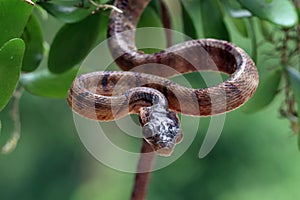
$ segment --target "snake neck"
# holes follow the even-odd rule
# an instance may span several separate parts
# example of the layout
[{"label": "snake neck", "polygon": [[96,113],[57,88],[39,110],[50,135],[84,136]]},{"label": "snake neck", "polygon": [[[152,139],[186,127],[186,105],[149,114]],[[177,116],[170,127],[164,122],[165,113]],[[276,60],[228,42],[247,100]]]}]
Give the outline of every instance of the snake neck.
[{"label": "snake neck", "polygon": [[[122,12],[122,13],[112,10],[110,16],[110,23],[108,29],[108,37],[114,36],[115,34],[130,30],[134,30],[136,27],[141,15],[146,7],[150,1],[151,0],[116,0],[115,3],[115,7],[119,8]],[[134,47],[134,40],[129,40],[131,41],[127,41],[127,43],[129,47],[132,43]],[[134,39],[134,34],[132,36]]]},{"label": "snake neck", "polygon": [[129,106],[129,111],[135,113],[139,113],[141,108],[150,106],[160,108],[166,110],[168,109],[168,102],[166,98],[162,93],[155,89],[146,87],[136,87],[126,91],[124,94],[127,100],[124,101],[124,106]]}]

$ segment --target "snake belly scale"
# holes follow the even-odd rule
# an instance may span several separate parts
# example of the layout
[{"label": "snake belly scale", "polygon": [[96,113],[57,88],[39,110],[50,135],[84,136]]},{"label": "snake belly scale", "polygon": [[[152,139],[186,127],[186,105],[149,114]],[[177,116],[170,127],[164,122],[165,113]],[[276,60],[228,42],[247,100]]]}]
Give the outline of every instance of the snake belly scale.
[{"label": "snake belly scale", "polygon": [[[205,39],[191,40],[175,45],[153,54],[146,54],[138,50],[135,44],[135,29],[140,16],[150,0],[116,0],[114,5],[124,12],[120,14],[112,9],[108,29],[108,42],[111,53],[116,62],[123,71],[102,71],[79,75],[74,81],[69,91],[67,100],[71,108],[77,113],[90,119],[101,121],[109,121],[118,119],[132,113],[138,114],[142,125],[143,136],[150,145],[161,155],[170,155],[176,143],[180,142],[182,138],[182,133],[179,127],[179,121],[176,113],[194,116],[209,116],[219,114],[233,110],[244,104],[254,93],[258,85],[258,73],[254,63],[248,55],[240,48],[226,41],[211,39]],[[202,70],[217,71],[229,74],[229,79],[213,87],[196,89],[184,87],[167,79],[166,77]],[[138,66],[146,66],[142,73],[131,71]],[[173,70],[162,69],[161,65],[167,66]]]}]

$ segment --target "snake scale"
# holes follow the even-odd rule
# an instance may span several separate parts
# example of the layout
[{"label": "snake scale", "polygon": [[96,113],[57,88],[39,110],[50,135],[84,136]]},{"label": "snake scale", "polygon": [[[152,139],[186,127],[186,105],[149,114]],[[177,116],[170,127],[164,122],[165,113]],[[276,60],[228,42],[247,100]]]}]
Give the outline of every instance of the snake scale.
[{"label": "snake scale", "polygon": [[[233,110],[244,104],[254,93],[258,85],[258,73],[254,63],[248,55],[240,48],[228,42],[214,39],[205,39],[191,40],[175,45],[153,54],[147,54],[138,50],[135,44],[135,29],[141,14],[150,0],[115,0],[115,6],[123,11],[123,13],[112,10],[110,16],[108,31],[108,44],[112,55],[116,62],[123,71],[101,71],[84,74],[76,77],[70,89],[67,100],[73,111],[90,119],[101,121],[109,121],[118,119],[132,113],[138,114],[141,121],[143,136],[159,155],[170,155],[175,145],[182,140],[182,132],[179,127],[178,113],[195,116],[209,116],[219,114]],[[181,86],[167,79],[166,77],[202,70],[217,71],[228,74],[230,78],[214,87],[194,89]],[[131,71],[138,66],[143,66],[143,73]],[[162,65],[170,67],[162,69]]]}]

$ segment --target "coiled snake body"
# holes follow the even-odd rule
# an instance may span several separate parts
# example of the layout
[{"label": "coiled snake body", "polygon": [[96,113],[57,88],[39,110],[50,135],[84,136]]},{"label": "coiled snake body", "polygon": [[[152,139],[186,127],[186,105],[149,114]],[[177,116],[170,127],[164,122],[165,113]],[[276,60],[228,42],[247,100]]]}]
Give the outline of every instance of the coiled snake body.
[{"label": "coiled snake body", "polygon": [[[138,113],[143,127],[143,136],[160,155],[168,155],[172,152],[174,147],[182,138],[182,134],[179,128],[179,121],[176,113],[197,116],[208,116],[222,113],[236,109],[246,102],[254,93],[258,84],[258,75],[256,67],[250,57],[240,48],[228,42],[214,39],[207,39],[191,40],[168,48],[158,53],[148,54],[138,51],[135,45],[135,37],[134,30],[141,14],[150,0],[117,0],[114,5],[124,12],[111,11],[108,33],[109,38],[109,46],[116,63],[125,71],[131,70],[138,66],[146,65],[143,69],[144,73],[119,71],[113,72],[106,71],[83,74],[76,78],[71,86],[67,100],[73,111],[88,118],[101,121],[115,120],[131,113]],[[196,89],[183,87],[162,77],[202,70],[219,71],[230,75],[229,79],[213,87]],[[173,69],[161,68],[161,64]]]}]

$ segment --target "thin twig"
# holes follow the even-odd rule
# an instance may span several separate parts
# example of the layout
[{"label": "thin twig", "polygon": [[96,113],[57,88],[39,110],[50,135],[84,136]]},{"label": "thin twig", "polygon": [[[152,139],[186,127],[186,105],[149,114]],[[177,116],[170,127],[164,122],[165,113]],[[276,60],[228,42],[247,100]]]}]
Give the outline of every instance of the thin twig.
[{"label": "thin twig", "polygon": [[[289,65],[288,45],[288,41],[290,40],[289,34],[289,30],[287,29],[285,30],[284,31],[284,38],[282,42],[281,55],[281,63],[284,69],[284,76],[286,81],[285,94],[285,101],[287,108],[286,112],[288,115],[286,116],[291,116],[295,115],[296,111],[295,104],[295,97],[292,92],[287,70],[286,70]],[[297,122],[294,121],[289,118],[289,120],[293,131],[296,135],[298,132],[298,126]]]},{"label": "thin twig", "polygon": [[146,196],[149,183],[151,174],[152,166],[154,160],[155,154],[152,147],[144,140],[143,141],[142,147],[141,149],[141,153],[137,169],[137,172],[142,171],[144,172],[142,173],[136,173],[135,179],[134,186],[132,191],[131,200],[142,200],[146,199]]},{"label": "thin twig", "polygon": [[114,10],[120,13],[123,13],[123,11],[113,5],[105,4],[99,4],[92,0],[89,0],[90,3],[94,6],[95,6],[97,11],[100,9],[105,9],[103,10],[110,9]]},{"label": "thin twig", "polygon": [[23,90],[22,86],[21,88],[20,86],[15,92],[13,98],[13,103],[12,108],[11,115],[14,125],[14,129],[11,137],[2,148],[2,153],[4,154],[8,154],[12,152],[16,147],[20,137],[21,127],[19,112],[19,101],[21,97]]}]

